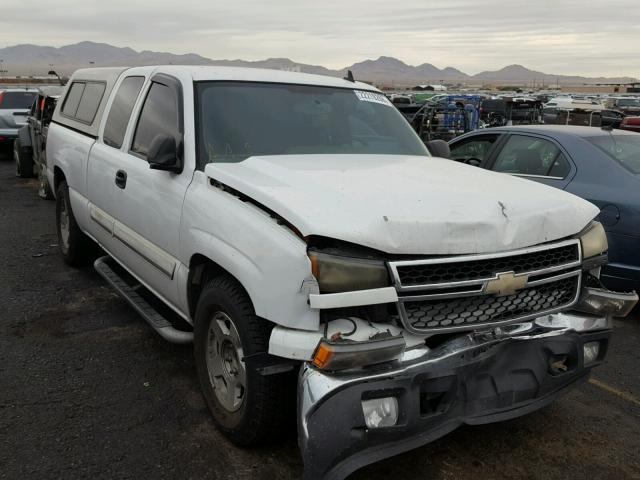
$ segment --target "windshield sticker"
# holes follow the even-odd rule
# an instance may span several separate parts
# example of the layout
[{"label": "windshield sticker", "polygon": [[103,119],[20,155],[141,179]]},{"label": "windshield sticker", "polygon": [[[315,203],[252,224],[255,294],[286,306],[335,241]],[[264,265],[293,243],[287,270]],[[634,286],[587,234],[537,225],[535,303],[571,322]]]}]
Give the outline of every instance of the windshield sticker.
[{"label": "windshield sticker", "polygon": [[382,94],[374,92],[367,91],[353,90],[359,100],[367,102],[376,103],[388,106],[393,106],[391,102],[389,101],[387,97]]}]

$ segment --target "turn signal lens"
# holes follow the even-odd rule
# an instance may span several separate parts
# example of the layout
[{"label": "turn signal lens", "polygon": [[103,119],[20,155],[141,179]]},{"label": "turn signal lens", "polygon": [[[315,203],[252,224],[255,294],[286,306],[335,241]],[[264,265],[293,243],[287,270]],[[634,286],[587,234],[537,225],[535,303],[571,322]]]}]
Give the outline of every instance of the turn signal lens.
[{"label": "turn signal lens", "polygon": [[371,365],[391,361],[401,357],[407,344],[401,334],[394,337],[388,337],[383,339],[360,342],[333,342],[326,340],[321,340],[315,350],[312,360],[313,365],[320,369],[330,371],[334,371]]}]

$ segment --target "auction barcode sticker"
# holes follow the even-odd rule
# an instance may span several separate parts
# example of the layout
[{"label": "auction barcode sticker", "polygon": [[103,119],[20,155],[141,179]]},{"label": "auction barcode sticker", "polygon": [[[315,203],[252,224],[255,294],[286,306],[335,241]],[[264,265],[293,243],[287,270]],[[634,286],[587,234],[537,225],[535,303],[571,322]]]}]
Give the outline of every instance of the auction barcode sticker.
[{"label": "auction barcode sticker", "polygon": [[370,102],[377,103],[389,106],[393,106],[391,102],[389,101],[387,97],[382,94],[374,92],[357,90],[354,90],[354,92],[360,101]]}]

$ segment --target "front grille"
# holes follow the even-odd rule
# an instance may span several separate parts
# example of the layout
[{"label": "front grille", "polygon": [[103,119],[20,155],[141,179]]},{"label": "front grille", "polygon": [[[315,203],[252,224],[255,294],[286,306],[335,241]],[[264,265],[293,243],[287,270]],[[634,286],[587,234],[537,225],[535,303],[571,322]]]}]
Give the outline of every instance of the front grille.
[{"label": "front grille", "polygon": [[538,316],[546,312],[563,308],[572,304],[575,300],[579,288],[580,278],[578,274],[564,278],[521,290],[512,295],[498,297],[491,295],[480,295],[458,298],[411,301],[405,301],[400,304],[404,312],[403,316],[407,326],[415,332],[427,332],[432,333],[439,330],[448,330],[497,324],[507,321],[516,321],[524,317]]},{"label": "front grille", "polygon": [[398,309],[400,317],[406,329],[415,333],[440,333],[482,327],[489,327],[526,320],[565,309],[574,304],[578,299],[582,273],[580,244],[578,240],[569,240],[561,242],[507,252],[405,261],[389,261],[389,268],[398,291]]},{"label": "front grille", "polygon": [[449,283],[491,278],[498,272],[505,272],[512,271],[516,274],[546,269],[550,267],[566,264],[570,264],[579,260],[579,247],[577,243],[510,256],[496,257],[477,260],[472,259],[460,261],[454,257],[447,259],[447,263],[433,262],[416,263],[403,265],[400,263],[397,268],[398,277],[402,286],[406,287],[444,283]]}]

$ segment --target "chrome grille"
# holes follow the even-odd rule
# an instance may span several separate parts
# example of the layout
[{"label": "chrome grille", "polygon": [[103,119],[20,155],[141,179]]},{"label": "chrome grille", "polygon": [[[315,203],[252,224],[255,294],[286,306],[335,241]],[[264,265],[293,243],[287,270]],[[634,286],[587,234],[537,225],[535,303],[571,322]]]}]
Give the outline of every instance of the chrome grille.
[{"label": "chrome grille", "polygon": [[[399,294],[398,311],[406,329],[415,333],[441,333],[481,327],[491,327],[525,320],[566,309],[576,302],[580,293],[581,271],[581,251],[578,239],[513,251],[494,254],[471,255],[410,261],[389,262],[389,267]],[[504,289],[495,288],[502,285],[503,277],[509,281]]]},{"label": "chrome grille", "polygon": [[558,247],[515,255],[495,258],[455,261],[445,263],[400,265],[397,269],[400,282],[403,286],[427,285],[448,282],[455,282],[491,278],[498,272],[512,271],[517,274],[525,272],[529,272],[572,263],[579,260],[579,251],[577,244],[571,244]]}]

